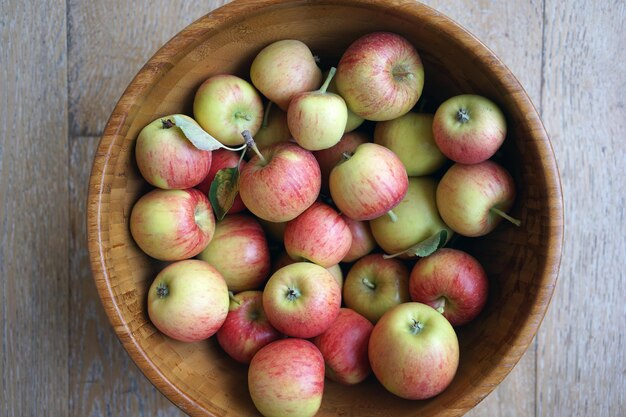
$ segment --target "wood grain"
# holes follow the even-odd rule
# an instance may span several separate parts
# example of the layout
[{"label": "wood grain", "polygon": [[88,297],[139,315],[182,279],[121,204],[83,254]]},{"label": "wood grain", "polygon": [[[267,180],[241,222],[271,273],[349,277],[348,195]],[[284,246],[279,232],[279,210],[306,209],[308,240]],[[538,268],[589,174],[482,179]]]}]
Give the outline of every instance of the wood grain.
[{"label": "wood grain", "polygon": [[65,3],[52,1],[29,2],[3,1],[0,6],[0,101],[2,108],[2,122],[0,126],[0,286],[0,413],[7,416],[38,415],[68,415],[68,396],[67,362],[69,349],[68,330],[68,265],[69,203],[67,185],[68,171],[66,37]]},{"label": "wood grain", "polygon": [[538,416],[614,416],[626,414],[626,341],[625,335],[626,311],[625,297],[626,291],[625,193],[626,185],[624,164],[626,160],[625,141],[626,122],[624,116],[626,76],[623,66],[626,57],[623,27],[626,11],[626,2],[562,2],[547,0],[545,10],[544,80],[542,86],[542,105],[545,125],[550,132],[560,166],[565,198],[566,239],[560,281],[549,311],[538,337]]}]

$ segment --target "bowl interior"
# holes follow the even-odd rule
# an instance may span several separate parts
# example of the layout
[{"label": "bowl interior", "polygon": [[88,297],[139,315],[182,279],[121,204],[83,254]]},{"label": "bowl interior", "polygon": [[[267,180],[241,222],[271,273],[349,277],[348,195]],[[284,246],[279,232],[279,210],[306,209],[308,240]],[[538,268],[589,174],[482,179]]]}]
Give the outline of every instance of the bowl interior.
[{"label": "bowl interior", "polygon": [[512,215],[523,220],[522,228],[503,223],[487,237],[457,242],[480,260],[487,270],[491,285],[488,304],[478,320],[458,330],[461,347],[461,364],[452,385],[440,395],[428,401],[404,401],[386,392],[372,377],[359,386],[347,387],[327,381],[320,416],[409,416],[442,414],[458,415],[474,406],[498,384],[519,360],[536,332],[550,300],[558,271],[562,231],[560,185],[550,144],[536,112],[522,88],[496,57],[463,29],[433,10],[413,2],[357,1],[248,1],[232,3],[197,21],[170,41],[150,60],[127,89],[111,116],[95,159],[90,186],[88,221],[90,251],[95,279],[109,317],[130,355],[153,383],[186,412],[196,415],[236,416],[257,414],[247,392],[247,368],[230,360],[213,340],[192,344],[179,343],[163,336],[150,324],[146,312],[146,292],[152,280],[164,264],[145,256],[134,243],[127,224],[133,203],[149,189],[134,164],[134,141],[143,126],[160,116],[175,113],[190,113],[194,92],[207,77],[220,73],[233,73],[248,79],[248,69],[253,58],[266,44],[288,38],[303,40],[320,59],[323,69],[335,64],[351,41],[368,32],[386,30],[402,34],[417,47],[425,66],[425,96],[430,109],[454,93],[476,93],[491,98],[504,109],[509,127],[507,141],[496,157],[511,171],[519,188]]}]

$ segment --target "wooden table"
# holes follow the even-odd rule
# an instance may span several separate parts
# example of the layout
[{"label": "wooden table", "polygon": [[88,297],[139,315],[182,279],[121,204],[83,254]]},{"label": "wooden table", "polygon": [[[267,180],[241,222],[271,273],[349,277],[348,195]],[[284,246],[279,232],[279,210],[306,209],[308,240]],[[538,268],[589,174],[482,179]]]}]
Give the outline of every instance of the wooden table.
[{"label": "wooden table", "polygon": [[[113,333],[96,293],[89,268],[85,231],[86,188],[93,155],[107,118],[130,79],[155,50],[184,26],[225,2],[212,0],[66,1],[3,0],[0,4],[0,216],[0,416],[172,416],[183,414],[152,386],[130,360]],[[537,0],[514,2],[451,0],[428,0],[428,4],[455,19],[484,41],[515,73],[537,107],[551,136],[561,174],[565,203],[565,243],[559,282],[550,308],[539,333],[521,361],[501,385],[469,414],[476,416],[626,416],[626,291],[625,148],[626,38],[623,34],[626,8],[624,1]]]}]

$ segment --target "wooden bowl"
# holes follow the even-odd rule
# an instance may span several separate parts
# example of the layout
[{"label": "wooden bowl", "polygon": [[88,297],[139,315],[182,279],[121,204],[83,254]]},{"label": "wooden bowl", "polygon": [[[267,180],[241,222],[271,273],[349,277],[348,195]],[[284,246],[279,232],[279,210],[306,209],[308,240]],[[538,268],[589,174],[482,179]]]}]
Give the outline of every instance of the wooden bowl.
[{"label": "wooden bowl", "polygon": [[487,307],[478,319],[458,331],[461,348],[461,363],[453,383],[440,395],[427,401],[406,401],[387,393],[373,377],[358,386],[346,387],[327,381],[320,416],[394,416],[460,415],[475,406],[501,382],[523,355],[542,321],[555,287],[560,260],[563,231],[563,214],[560,181],[551,145],[536,111],[520,84],[499,59],[473,36],[446,17],[422,4],[403,1],[348,0],[294,1],[283,0],[237,1],[214,11],[187,27],[158,51],[140,71],[127,88],[110,117],[96,155],[91,176],[88,201],[88,243],[95,282],[110,321],[128,353],[152,383],[185,412],[195,416],[258,416],[247,390],[247,368],[232,361],[220,349],[214,338],[195,344],[178,343],[162,335],[149,322],[146,311],[146,293],[154,276],[165,265],[140,252],[129,233],[129,214],[136,199],[149,189],[135,166],[133,150],[138,131],[156,117],[179,112],[190,114],[195,89],[211,74],[234,73],[246,78],[251,60],[267,43],[286,38],[301,39],[327,64],[335,63],[348,45],[358,37],[369,32],[384,30],[396,32],[410,40],[420,53],[425,66],[426,82],[425,94],[433,105],[456,93],[477,93],[491,98],[501,106],[508,117],[509,133],[498,158],[513,174],[519,191],[512,214],[523,221],[520,228],[504,223],[485,238],[463,241],[463,245],[483,263],[492,283]]}]

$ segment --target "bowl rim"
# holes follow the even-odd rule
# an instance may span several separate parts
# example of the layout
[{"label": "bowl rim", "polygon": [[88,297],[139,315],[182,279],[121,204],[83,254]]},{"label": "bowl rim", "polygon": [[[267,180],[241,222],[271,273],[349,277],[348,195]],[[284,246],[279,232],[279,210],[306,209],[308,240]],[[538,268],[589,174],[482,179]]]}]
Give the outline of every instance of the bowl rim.
[{"label": "bowl rim", "polygon": [[[172,61],[178,61],[185,55],[177,51],[184,51],[195,43],[199,37],[244,19],[249,14],[270,7],[312,4],[305,0],[236,0],[218,8],[203,16],[183,29],[160,48],[137,73],[120,98],[111,114],[99,143],[92,167],[87,198],[87,241],[92,273],[100,298],[109,320],[123,346],[138,367],[151,383],[184,412],[193,416],[219,416],[215,412],[204,407],[171,382],[143,350],[123,317],[122,311],[116,302],[107,269],[106,249],[102,243],[102,206],[109,203],[102,200],[107,188],[105,184],[110,176],[108,163],[112,153],[124,139],[122,132],[128,114],[138,99],[144,100],[154,81],[160,78],[168,71]],[[340,4],[354,7],[393,10],[409,19],[425,19],[455,39],[463,49],[482,59],[488,58],[494,72],[498,72],[504,89],[508,92],[515,92],[515,101],[521,108],[523,114],[531,115],[527,121],[534,136],[538,150],[542,157],[543,175],[548,186],[548,196],[549,228],[552,233],[547,244],[546,264],[542,282],[528,315],[538,320],[526,320],[507,348],[507,362],[494,365],[500,372],[486,373],[481,385],[471,385],[467,393],[474,401],[468,401],[454,411],[464,413],[479,403],[504,379],[527,350],[544,317],[556,286],[560,265],[564,233],[562,189],[558,168],[551,143],[536,109],[520,83],[494,52],[461,25],[431,7],[418,2],[410,3],[400,0],[344,0]],[[321,0],[313,3],[317,5],[334,4],[338,2]]]}]

